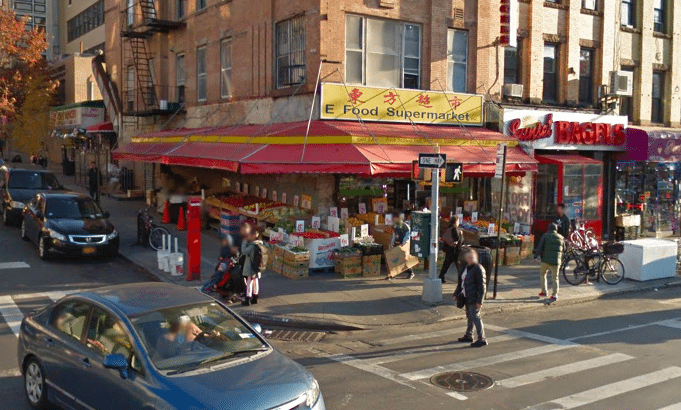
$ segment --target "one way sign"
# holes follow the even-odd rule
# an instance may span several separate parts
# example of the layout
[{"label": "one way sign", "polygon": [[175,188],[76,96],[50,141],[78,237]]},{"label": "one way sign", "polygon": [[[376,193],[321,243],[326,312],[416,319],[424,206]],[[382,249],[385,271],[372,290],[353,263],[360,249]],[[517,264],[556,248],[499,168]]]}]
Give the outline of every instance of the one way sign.
[{"label": "one way sign", "polygon": [[419,167],[424,168],[445,168],[446,160],[446,154],[440,154],[432,153],[428,154],[424,153],[419,153]]}]

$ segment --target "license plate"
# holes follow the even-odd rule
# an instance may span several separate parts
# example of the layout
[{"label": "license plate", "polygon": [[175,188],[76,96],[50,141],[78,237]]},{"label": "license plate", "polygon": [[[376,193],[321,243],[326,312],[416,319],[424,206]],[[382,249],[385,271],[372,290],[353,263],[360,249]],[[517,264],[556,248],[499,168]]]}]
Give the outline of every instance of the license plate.
[{"label": "license plate", "polygon": [[96,248],[94,247],[86,247],[82,249],[83,254],[92,254],[96,253]]}]

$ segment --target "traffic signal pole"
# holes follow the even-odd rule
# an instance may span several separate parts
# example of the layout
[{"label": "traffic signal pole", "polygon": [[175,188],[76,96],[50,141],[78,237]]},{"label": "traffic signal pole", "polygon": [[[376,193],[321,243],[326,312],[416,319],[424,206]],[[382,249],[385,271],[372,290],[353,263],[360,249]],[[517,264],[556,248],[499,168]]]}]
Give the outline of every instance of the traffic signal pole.
[{"label": "traffic signal pole", "polygon": [[[424,279],[422,295],[422,301],[426,303],[433,304],[442,302],[442,283],[437,274],[438,245],[439,241],[439,195],[440,173],[440,167],[432,169],[431,215],[431,235],[430,239],[429,272],[428,277]],[[435,153],[440,153],[439,146],[435,146]]]}]

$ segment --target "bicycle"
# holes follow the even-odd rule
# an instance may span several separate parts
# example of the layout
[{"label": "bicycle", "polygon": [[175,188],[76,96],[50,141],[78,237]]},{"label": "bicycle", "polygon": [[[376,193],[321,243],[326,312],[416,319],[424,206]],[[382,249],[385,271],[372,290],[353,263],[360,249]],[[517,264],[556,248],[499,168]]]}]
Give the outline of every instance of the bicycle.
[{"label": "bicycle", "polygon": [[153,206],[139,210],[137,214],[137,234],[138,244],[146,247],[147,243],[153,250],[160,250],[163,246],[163,236],[170,236],[170,232],[164,227],[156,225],[153,221],[153,217],[149,213]]},{"label": "bicycle", "polygon": [[623,280],[625,273],[625,269],[623,263],[615,256],[623,252],[623,244],[615,242],[607,242],[595,249],[588,250],[579,255],[572,255],[565,259],[561,267],[563,276],[568,283],[575,286],[585,282],[589,276],[598,280],[602,279],[606,283],[612,285],[617,284]]},{"label": "bicycle", "polygon": [[592,228],[586,228],[584,224],[579,219],[575,219],[574,222],[575,226],[570,235],[569,240],[579,248],[583,249],[587,249],[592,247],[596,247],[598,243],[595,233]]}]

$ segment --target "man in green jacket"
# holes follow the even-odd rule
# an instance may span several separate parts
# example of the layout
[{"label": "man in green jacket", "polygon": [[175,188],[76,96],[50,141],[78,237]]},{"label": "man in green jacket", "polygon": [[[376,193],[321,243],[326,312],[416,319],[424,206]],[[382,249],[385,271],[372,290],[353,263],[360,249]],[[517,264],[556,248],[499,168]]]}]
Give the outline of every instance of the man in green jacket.
[{"label": "man in green jacket", "polygon": [[551,270],[553,283],[552,295],[548,302],[552,302],[557,301],[559,285],[559,267],[561,264],[565,248],[565,242],[563,236],[557,233],[557,224],[551,223],[548,227],[548,231],[543,235],[535,252],[535,259],[541,259],[540,271],[542,284],[542,289],[538,297],[547,297],[547,279],[548,271]]}]

